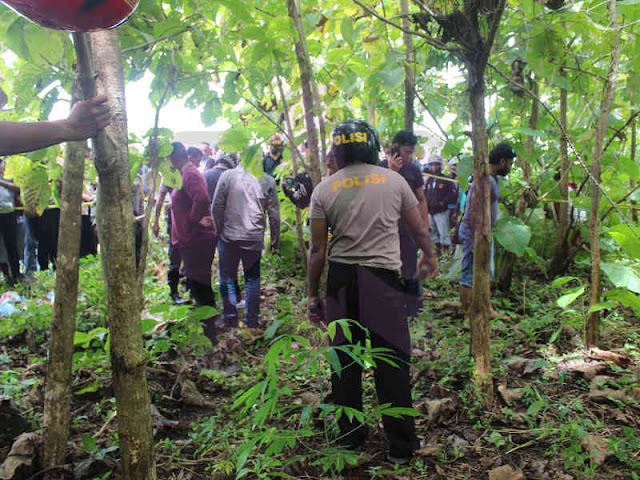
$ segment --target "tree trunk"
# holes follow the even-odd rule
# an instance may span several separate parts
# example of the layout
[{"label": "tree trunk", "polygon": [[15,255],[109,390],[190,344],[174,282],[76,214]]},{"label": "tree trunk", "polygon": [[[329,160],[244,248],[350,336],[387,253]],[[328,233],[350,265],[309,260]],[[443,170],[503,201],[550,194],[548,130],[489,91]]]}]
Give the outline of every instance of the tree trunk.
[{"label": "tree trunk", "polygon": [[315,186],[321,181],[321,174],[318,145],[318,135],[315,121],[316,113],[314,106],[312,82],[313,76],[306,40],[300,7],[296,0],[287,0],[288,12],[290,17],[293,21],[296,32],[298,37],[295,43],[295,48],[300,74],[307,139],[310,156],[309,162],[311,169],[310,174]]},{"label": "tree trunk", "polygon": [[[279,65],[274,61],[273,67],[276,74],[276,79],[281,100],[285,122],[285,127],[289,138],[293,139],[294,137],[293,129],[289,111],[289,106],[285,94]],[[307,258],[307,252],[302,225],[302,221],[300,209],[295,206],[296,228],[298,243],[303,259]],[[294,177],[298,171],[298,155],[300,155],[299,151],[294,143],[289,141]],[[304,267],[306,271],[306,262],[303,262]]]},{"label": "tree trunk", "polygon": [[[556,235],[556,240],[553,257],[550,266],[549,271],[552,276],[563,274],[568,267],[569,263],[568,238],[569,224],[569,206],[568,183],[569,163],[568,158],[566,130],[567,132],[567,90],[561,87],[560,94],[560,118],[559,118],[561,129],[560,140],[561,177],[559,186],[560,192],[560,197]],[[561,76],[566,79],[566,73],[564,69],[561,69]]]},{"label": "tree trunk", "polygon": [[[64,473],[53,468],[64,464],[70,423],[71,379],[72,370],[73,342],[76,324],[81,228],[81,209],[86,141],[66,143],[58,243],[59,247],[56,265],[56,281],[54,305],[50,326],[50,336],[44,408],[44,447],[45,469],[52,469],[45,475],[48,480],[64,478]],[[78,63],[80,83],[86,83],[87,78],[91,79],[93,71],[90,64],[90,56],[81,34],[74,34]],[[94,95],[91,91],[76,95],[77,83],[74,88],[74,98],[89,98]]]},{"label": "tree trunk", "polygon": [[[599,301],[601,287],[600,282],[600,245],[599,241],[600,219],[599,209],[600,203],[600,192],[599,187],[601,175],[601,167],[604,150],[604,143],[610,111],[613,102],[620,59],[620,34],[617,17],[616,0],[609,0],[610,29],[614,32],[615,37],[612,52],[611,62],[606,84],[605,94],[601,104],[601,109],[597,127],[593,152],[591,171],[592,183],[590,219],[590,244],[592,268],[591,283],[590,306],[596,305]],[[598,346],[599,336],[599,312],[590,312],[587,318],[585,336],[585,342],[588,347]]]},{"label": "tree trunk", "polygon": [[[498,279],[498,288],[504,291],[508,291],[511,285],[515,266],[517,259],[516,255],[512,252],[505,252],[502,263],[502,267]],[[523,178],[528,187],[522,193],[518,200],[515,213],[515,216],[524,221],[527,204],[527,196],[530,192],[531,178],[529,162],[525,159],[521,159],[520,166],[523,171]],[[535,130],[537,126],[539,110],[538,103],[534,98],[531,98],[531,110],[528,125],[530,129]],[[525,147],[526,156],[530,159],[533,154],[534,148],[533,136],[527,136]],[[532,79],[531,91],[537,96],[538,90],[538,83]]]},{"label": "tree trunk", "polygon": [[144,349],[140,317],[140,298],[137,286],[137,276],[135,260],[134,223],[129,172],[128,145],[124,89],[124,79],[119,38],[116,30],[90,33],[97,76],[98,90],[108,96],[113,115],[111,125],[96,138],[96,168],[99,176],[98,205],[97,215],[103,270],[107,294],[107,308],[113,381],[116,399],[119,438],[122,457],[123,479],[128,480],[156,480],[156,475],[149,395],[146,377],[146,355]]},{"label": "tree trunk", "polygon": [[473,196],[470,200],[477,215],[474,223],[475,229],[474,263],[473,282],[471,302],[469,310],[471,341],[471,351],[475,364],[475,379],[483,395],[483,401],[487,404],[493,400],[493,386],[492,382],[489,338],[490,286],[490,268],[492,233],[491,222],[488,146],[487,128],[485,118],[484,96],[485,88],[483,75],[486,63],[474,59],[467,62],[468,81],[472,128],[472,142],[474,161]]},{"label": "tree trunk", "polygon": [[407,0],[400,0],[400,4],[402,19],[402,25],[405,30],[403,33],[403,42],[406,50],[405,55],[405,63],[404,67],[405,73],[405,79],[404,79],[405,93],[404,127],[406,130],[413,131],[415,119],[414,101],[415,97],[415,75],[414,71],[415,59],[415,55],[411,33],[406,32],[412,28],[411,21],[409,17],[409,9]]},{"label": "tree trunk", "polygon": [[[631,149],[630,158],[632,163],[635,164],[636,158],[637,137],[636,126],[636,117],[633,118],[631,125]],[[634,207],[632,210],[632,220],[636,225],[638,222],[638,213],[635,207],[637,203],[633,198],[630,203]],[[635,182],[632,178],[630,181],[630,191],[633,191],[635,188]]]}]

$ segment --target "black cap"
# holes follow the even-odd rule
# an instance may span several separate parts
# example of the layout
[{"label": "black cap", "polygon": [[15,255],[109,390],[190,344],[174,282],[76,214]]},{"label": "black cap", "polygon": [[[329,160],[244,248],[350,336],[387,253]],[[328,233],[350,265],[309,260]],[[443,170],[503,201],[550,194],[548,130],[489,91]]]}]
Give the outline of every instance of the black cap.
[{"label": "black cap", "polygon": [[490,163],[495,164],[499,163],[502,158],[515,158],[517,155],[515,151],[511,145],[507,142],[501,142],[492,149],[490,153],[489,158]]}]

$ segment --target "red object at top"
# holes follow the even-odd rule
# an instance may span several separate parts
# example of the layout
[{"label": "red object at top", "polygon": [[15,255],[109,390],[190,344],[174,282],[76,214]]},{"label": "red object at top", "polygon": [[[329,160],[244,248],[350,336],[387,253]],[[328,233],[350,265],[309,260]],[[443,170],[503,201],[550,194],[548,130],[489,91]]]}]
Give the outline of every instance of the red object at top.
[{"label": "red object at top", "polygon": [[85,32],[114,28],[122,23],[131,15],[138,5],[139,0],[0,0],[0,1],[37,24],[52,29]]}]

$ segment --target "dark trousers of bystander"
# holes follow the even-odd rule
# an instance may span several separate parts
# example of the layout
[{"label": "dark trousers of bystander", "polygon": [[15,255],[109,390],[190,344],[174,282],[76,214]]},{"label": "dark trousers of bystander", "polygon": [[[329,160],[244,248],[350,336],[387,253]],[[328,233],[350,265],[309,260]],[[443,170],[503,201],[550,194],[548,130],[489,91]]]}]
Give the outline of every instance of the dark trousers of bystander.
[{"label": "dark trousers of bystander", "polygon": [[[327,320],[351,319],[359,322],[365,328],[351,327],[352,338],[350,342],[339,332],[336,336],[335,344],[341,346],[352,344],[363,345],[368,334],[372,348],[386,348],[385,357],[395,362],[397,367],[381,359],[375,360],[375,379],[378,404],[389,404],[393,407],[412,407],[410,375],[410,342],[406,319],[401,308],[404,301],[404,289],[396,273],[388,270],[330,262],[327,284]],[[332,373],[332,396],[335,404],[351,407],[362,411],[362,366],[346,353],[338,351],[338,357],[342,368],[340,374]],[[413,417],[405,416],[398,418],[383,415],[383,424],[390,455],[397,458],[409,458],[418,445]],[[350,420],[344,414],[338,422],[342,443],[352,447],[362,444],[366,438],[366,431],[356,419]]]},{"label": "dark trousers of bystander", "polygon": [[17,219],[15,210],[10,212],[0,214],[0,231],[4,240],[8,260],[11,274],[10,283],[13,284],[20,278],[19,261],[17,234]]},{"label": "dark trousers of bystander", "polygon": [[38,247],[38,261],[41,271],[48,270],[50,263],[55,264],[57,257],[60,210],[57,208],[47,208],[41,216],[37,217],[28,217],[30,231],[37,241]]},{"label": "dark trousers of bystander", "polygon": [[179,296],[178,288],[180,279],[180,272],[181,258],[179,249],[174,245],[172,244],[171,229],[172,226],[171,221],[171,215],[166,215],[167,225],[167,230],[169,242],[168,252],[169,262],[167,276],[167,280],[171,296]]},{"label": "dark trousers of bystander", "polygon": [[89,255],[97,255],[97,240],[90,215],[81,215],[81,238],[80,257],[83,258]]},{"label": "dark trousers of bystander", "polygon": [[[216,307],[214,294],[211,285],[211,268],[215,250],[215,239],[213,237],[194,240],[190,247],[178,247],[184,266],[185,274],[190,286],[191,295],[197,307],[206,306]],[[215,322],[220,317],[216,314],[202,321],[204,333],[214,345],[216,342],[216,329]]]},{"label": "dark trousers of bystander", "polygon": [[399,237],[400,243],[400,250],[402,265],[402,277],[406,285],[405,304],[405,311],[407,318],[414,319],[422,307],[421,288],[417,270],[418,252],[417,247],[406,226],[402,225],[400,228],[400,233]]}]

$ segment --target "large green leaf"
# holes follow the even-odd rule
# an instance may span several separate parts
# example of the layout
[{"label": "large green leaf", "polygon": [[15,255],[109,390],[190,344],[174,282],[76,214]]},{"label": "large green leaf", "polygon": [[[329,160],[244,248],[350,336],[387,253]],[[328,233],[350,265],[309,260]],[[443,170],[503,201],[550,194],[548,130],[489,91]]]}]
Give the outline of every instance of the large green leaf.
[{"label": "large green leaf", "polygon": [[611,227],[608,231],[609,235],[613,238],[620,247],[624,253],[635,259],[640,259],[640,241],[638,237],[640,236],[640,228],[622,224]]},{"label": "large green leaf", "polygon": [[617,289],[615,290],[611,290],[606,293],[606,297],[610,300],[620,302],[624,306],[632,309],[636,316],[640,316],[640,297],[633,293],[628,290]]},{"label": "large green leaf", "polygon": [[565,308],[571,304],[585,292],[586,286],[582,286],[575,289],[572,289],[567,293],[556,300],[556,304],[562,308]]},{"label": "large green leaf", "polygon": [[494,230],[495,237],[502,246],[507,250],[519,256],[523,255],[531,237],[531,231],[529,227],[525,225],[516,217],[509,217],[505,218],[501,218],[496,224]]},{"label": "large green leaf", "polygon": [[601,268],[606,274],[609,279],[614,285],[617,288],[626,288],[635,293],[640,293],[640,279],[630,267],[618,264],[610,263],[605,263],[601,263]]},{"label": "large green leaf", "polygon": [[169,161],[161,161],[159,167],[159,172],[162,176],[164,185],[174,189],[181,189],[182,185],[182,178],[180,172],[174,169],[172,165]]},{"label": "large green leaf", "polygon": [[229,153],[234,153],[243,150],[251,142],[251,136],[247,129],[242,126],[236,126],[224,132],[222,135],[218,145],[222,151]]}]

